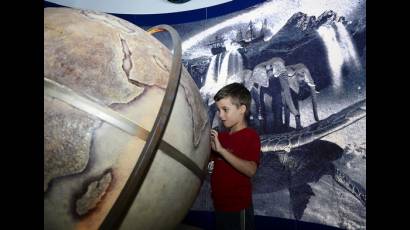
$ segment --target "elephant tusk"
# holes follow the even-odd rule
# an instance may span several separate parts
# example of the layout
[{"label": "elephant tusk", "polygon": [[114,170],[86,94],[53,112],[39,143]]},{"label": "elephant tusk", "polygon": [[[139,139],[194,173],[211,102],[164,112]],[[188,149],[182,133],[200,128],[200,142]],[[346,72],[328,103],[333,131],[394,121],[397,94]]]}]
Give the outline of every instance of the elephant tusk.
[{"label": "elephant tusk", "polygon": [[317,86],[313,83],[307,82],[307,85],[311,87],[315,87]]}]

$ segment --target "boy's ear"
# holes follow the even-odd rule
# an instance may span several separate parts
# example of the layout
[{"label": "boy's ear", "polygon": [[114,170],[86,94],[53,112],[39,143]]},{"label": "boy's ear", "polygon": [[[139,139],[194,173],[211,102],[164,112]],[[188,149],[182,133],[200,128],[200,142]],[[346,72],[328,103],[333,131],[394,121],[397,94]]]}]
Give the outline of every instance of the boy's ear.
[{"label": "boy's ear", "polygon": [[245,114],[246,110],[246,105],[241,105],[239,108],[240,112],[244,114]]}]

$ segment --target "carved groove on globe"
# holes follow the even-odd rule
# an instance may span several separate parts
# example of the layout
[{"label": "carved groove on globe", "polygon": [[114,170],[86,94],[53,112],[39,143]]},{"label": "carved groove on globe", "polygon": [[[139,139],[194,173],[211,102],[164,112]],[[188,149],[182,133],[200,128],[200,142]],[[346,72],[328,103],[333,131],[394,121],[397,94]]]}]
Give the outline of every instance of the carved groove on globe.
[{"label": "carved groove on globe", "polygon": [[[164,90],[168,84],[172,55],[164,45],[141,29],[130,23],[110,15],[91,11],[62,8],[44,8],[44,71],[45,83],[44,106],[44,217],[45,229],[98,229],[122,190],[145,144],[146,137],[152,127],[164,96]],[[121,224],[121,230],[142,226],[153,229],[170,228],[177,225],[183,218],[192,204],[200,187],[203,173],[209,152],[209,122],[198,89],[186,70],[182,68],[180,82],[171,116],[152,164],[138,194]],[[49,94],[46,81],[55,83],[78,97],[69,102],[57,98]],[[127,121],[132,126],[140,126],[138,135],[110,120],[112,116],[103,113],[115,114]],[[93,105],[91,112],[80,108],[75,104],[82,100]]]}]

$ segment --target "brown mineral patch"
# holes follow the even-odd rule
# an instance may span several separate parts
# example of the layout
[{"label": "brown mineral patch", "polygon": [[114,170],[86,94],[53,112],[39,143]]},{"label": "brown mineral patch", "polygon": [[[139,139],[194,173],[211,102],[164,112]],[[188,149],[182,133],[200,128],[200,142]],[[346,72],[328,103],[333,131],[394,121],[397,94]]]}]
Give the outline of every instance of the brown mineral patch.
[{"label": "brown mineral patch", "polygon": [[76,213],[81,216],[87,214],[90,210],[94,209],[101,200],[109,186],[112,180],[112,177],[111,172],[108,172],[104,175],[103,175],[101,179],[96,181],[91,182],[87,187],[87,191],[76,201]]},{"label": "brown mineral patch", "polygon": [[76,109],[62,102],[45,97],[44,110],[44,192],[47,191],[49,182],[54,179],[60,177],[80,173],[86,168],[89,158],[93,130],[100,124],[100,120],[95,120],[93,117],[86,113]]}]

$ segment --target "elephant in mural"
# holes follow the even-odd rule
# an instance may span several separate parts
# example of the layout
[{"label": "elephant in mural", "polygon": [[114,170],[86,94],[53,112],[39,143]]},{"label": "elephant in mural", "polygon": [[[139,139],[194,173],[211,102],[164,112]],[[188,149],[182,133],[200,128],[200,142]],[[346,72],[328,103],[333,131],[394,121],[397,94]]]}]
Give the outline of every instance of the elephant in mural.
[{"label": "elephant in mural", "polygon": [[258,114],[261,121],[262,131],[267,133],[267,126],[266,121],[267,115],[266,110],[265,95],[269,95],[271,98],[271,105],[273,117],[273,121],[272,132],[282,132],[284,127],[283,116],[283,108],[285,107],[298,117],[300,112],[296,109],[292,99],[287,74],[287,70],[283,60],[277,56],[255,66],[252,77],[254,84],[258,86],[259,90],[259,94],[258,105],[259,105]]},{"label": "elephant in mural", "polygon": [[268,86],[268,82],[266,76],[266,72],[265,74],[265,78],[261,78],[260,74],[255,74],[255,71],[246,69],[243,73],[244,79],[244,83],[243,81],[244,86],[248,89],[251,95],[251,99],[250,118],[249,123],[250,121],[250,126],[260,131],[261,127],[261,123],[259,122],[263,119],[262,118],[260,111],[261,108],[260,103],[260,85],[263,85]]},{"label": "elephant in mural", "polygon": [[265,100],[265,95],[269,95],[271,98],[271,105],[273,118],[272,133],[282,132],[288,130],[290,121],[290,112],[294,115],[295,119],[296,129],[302,128],[301,124],[299,108],[299,101],[311,96],[312,98],[313,111],[315,120],[319,120],[317,112],[317,92],[315,88],[315,84],[307,67],[302,63],[286,66],[284,60],[278,57],[274,57],[255,66],[252,73],[251,77],[248,81],[247,85],[256,88],[257,94],[259,94],[259,98],[255,98],[255,103],[258,107],[256,114],[259,118],[262,129],[262,132],[267,132],[267,126],[266,122],[267,118],[267,110]]},{"label": "elephant in mural", "polygon": [[[302,128],[300,120],[299,107],[299,101],[311,96],[312,100],[312,104],[314,119],[317,121],[319,121],[317,110],[317,92],[315,88],[315,84],[307,67],[302,63],[298,63],[298,64],[286,66],[287,78],[285,77],[287,80],[286,84],[281,85],[286,89],[291,89],[289,95],[289,92],[283,92],[283,96],[284,100],[291,101],[286,103],[286,105],[293,104],[293,108],[284,106],[285,118],[285,126],[289,128],[290,116],[291,112],[295,117],[296,129]],[[290,96],[292,98],[286,98]],[[295,108],[296,110],[292,109]]]}]

